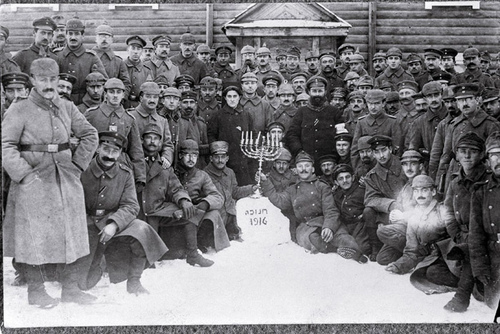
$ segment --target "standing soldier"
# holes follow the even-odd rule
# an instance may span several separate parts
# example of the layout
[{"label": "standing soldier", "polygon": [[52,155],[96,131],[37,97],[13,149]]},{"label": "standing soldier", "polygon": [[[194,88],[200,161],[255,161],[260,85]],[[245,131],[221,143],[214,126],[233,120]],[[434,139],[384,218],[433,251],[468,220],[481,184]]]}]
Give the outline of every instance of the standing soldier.
[{"label": "standing soldier", "polygon": [[350,59],[354,54],[356,48],[353,44],[345,43],[338,48],[338,53],[341,63],[341,65],[336,67],[336,69],[339,75],[344,79],[347,74],[347,73],[351,71],[350,66]]},{"label": "standing soldier", "polygon": [[166,35],[159,35],[154,37],[152,41],[154,46],[154,53],[149,60],[145,61],[144,64],[151,69],[152,73],[152,77],[156,79],[156,78],[162,74],[166,77],[169,85],[172,86],[176,78],[181,74],[178,67],[170,60],[168,56],[170,52],[171,37]]},{"label": "standing soldier", "polygon": [[238,76],[237,75],[229,63],[232,51],[229,47],[225,46],[221,46],[215,49],[216,58],[217,58],[215,65],[212,67],[217,74],[219,79],[221,79],[224,87],[230,86],[231,85],[235,85],[239,84]]},{"label": "standing soldier", "polygon": [[376,78],[382,74],[385,70],[387,67],[386,58],[387,60],[387,55],[381,51],[380,51],[376,53],[375,53],[372,59],[373,68],[375,72],[374,78],[375,77]]},{"label": "standing soldier", "polygon": [[413,97],[418,91],[418,84],[414,81],[402,81],[397,85],[400,102],[400,110],[396,116],[397,117],[397,121],[401,128],[401,133],[403,140],[403,144],[404,150],[408,149],[409,143],[409,131],[416,119],[422,115],[416,108]]},{"label": "standing soldier", "polygon": [[217,84],[214,78],[210,77],[204,77],[200,82],[199,88],[200,90],[200,97],[198,101],[198,115],[202,117],[208,125],[212,117],[220,108],[220,104],[216,97],[217,91]]},{"label": "standing soldier", "polygon": [[143,49],[143,53],[141,57],[141,60],[144,62],[151,59],[151,55],[152,56],[154,52],[154,48],[152,43],[150,39],[146,39],[146,44]]},{"label": "standing soldier", "polygon": [[136,107],[139,103],[140,86],[147,81],[152,81],[154,78],[151,69],[141,61],[141,57],[146,41],[139,36],[135,35],[130,37],[126,40],[128,56],[124,61],[131,83],[131,88],[130,93],[128,96],[128,101],[125,102],[125,107]]},{"label": "standing soldier", "polygon": [[30,75],[30,67],[32,62],[36,59],[48,57],[57,60],[58,57],[49,49],[49,43],[51,42],[54,31],[57,27],[54,21],[49,17],[44,17],[39,19],[35,19],[33,22],[33,33],[34,41],[31,46],[18,52],[12,59],[14,61],[18,64],[22,72]]},{"label": "standing soldier", "polygon": [[[91,303],[96,298],[80,291],[77,284],[79,259],[89,254],[84,196],[80,175],[88,166],[97,145],[97,132],[72,103],[59,98],[56,90],[59,72],[56,60],[43,58],[32,61],[30,73],[33,87],[29,97],[13,104],[6,114],[2,124],[2,136],[3,166],[12,180],[4,225],[4,248],[6,256],[14,256],[18,264],[23,262],[28,286],[28,301],[30,305],[37,305],[41,307],[50,307],[56,305],[58,301],[48,295],[44,286],[41,266],[50,263],[62,264],[62,302]],[[79,144],[73,154],[70,148],[69,141],[70,131],[79,139]]]},{"label": "standing soldier", "polygon": [[0,25],[0,76],[6,73],[12,72],[16,72],[20,71],[20,67],[16,62],[11,59],[12,58],[11,54],[4,51],[7,40],[9,36],[9,29]]},{"label": "standing soldier", "polygon": [[82,21],[78,19],[71,19],[66,22],[66,34],[67,44],[63,50],[56,53],[59,57],[59,68],[62,73],[68,73],[77,77],[77,83],[74,85],[72,93],[72,101],[77,105],[81,104],[83,96],[86,94],[86,84],[85,80],[88,74],[95,71],[99,72],[108,78],[106,71],[100,59],[93,51],[85,49],[83,42],[85,27]]},{"label": "standing soldier", "polygon": [[[181,92],[176,88],[172,87],[168,87],[163,93],[163,95],[164,103],[163,107],[157,111],[159,115],[166,118],[168,122],[172,139],[174,146],[178,143],[179,131],[179,124],[181,115],[180,112],[179,107],[181,96]],[[175,154],[174,156],[174,162],[176,159]]]},{"label": "standing soldier", "polygon": [[56,28],[54,32],[53,38],[49,46],[51,51],[54,52],[61,51],[66,45],[66,38],[65,34],[66,30],[66,25],[65,21],[64,16],[60,15],[54,15],[56,16],[52,16],[52,20],[56,23]]},{"label": "standing soldier", "polygon": [[354,134],[357,124],[360,118],[364,116],[368,115],[368,111],[366,107],[365,99],[365,95],[361,90],[356,90],[348,94],[347,99],[348,105],[343,113],[346,120],[345,125],[346,130],[350,133]]},{"label": "standing soldier", "polygon": [[296,114],[298,110],[294,103],[295,101],[295,92],[290,84],[282,84],[278,91],[278,96],[280,101],[280,105],[274,112],[274,118],[276,122],[280,122],[284,127],[284,135],[287,132],[292,122],[293,118]]},{"label": "standing soldier", "polygon": [[[436,49],[430,48],[424,50],[424,60],[427,70],[427,71],[433,78],[439,74],[440,73],[445,72],[440,67],[442,56],[443,55],[441,51]],[[450,81],[452,85],[456,83],[456,79],[454,75],[452,75],[452,77]]]},{"label": "standing soldier", "polygon": [[320,54],[320,64],[321,72],[319,76],[323,77],[327,82],[326,92],[328,101],[330,101],[331,97],[331,91],[336,87],[344,87],[343,77],[340,75],[335,67],[336,61],[336,56],[335,52],[331,51],[326,51]]},{"label": "standing soldier", "polygon": [[241,57],[243,62],[240,68],[235,71],[236,74],[239,82],[244,74],[249,72],[256,73],[257,71],[257,65],[255,61],[256,54],[254,53],[256,52],[255,48],[249,45],[245,45],[241,50]]},{"label": "standing soldier", "polygon": [[283,77],[286,81],[290,81],[292,75],[296,73],[302,73],[303,71],[301,67],[300,66],[300,57],[301,53],[299,48],[295,46],[292,46],[287,50],[286,55],[286,63],[285,72],[281,72],[281,73]]},{"label": "standing soldier", "polygon": [[418,84],[417,90],[416,92],[420,91],[425,84],[433,80],[431,75],[423,69],[423,62],[421,57],[418,54],[412,53],[407,58],[408,69],[410,73],[414,77],[414,81]]},{"label": "standing soldier", "polygon": [[272,69],[270,64],[271,56],[271,51],[266,47],[261,47],[256,51],[257,63],[258,67],[256,73],[258,80],[259,84],[259,88],[262,89],[264,84],[263,79],[272,73],[276,74],[279,78],[281,83],[283,82],[283,78],[279,71]]},{"label": "standing soldier", "polygon": [[93,72],[88,74],[85,80],[86,82],[86,93],[82,99],[82,103],[77,106],[80,111],[83,115],[87,109],[100,105],[102,102],[104,90],[104,85],[107,80],[100,72]]},{"label": "standing soldier", "polygon": [[479,85],[480,92],[486,87],[494,87],[494,83],[489,74],[483,73],[480,68],[480,55],[479,50],[471,46],[463,51],[463,59],[466,69],[464,72],[457,74],[456,80],[458,84],[469,83],[475,83]]},{"label": "standing soldier", "polygon": [[19,100],[28,96],[29,92],[29,87],[28,89],[29,81],[29,76],[22,72],[11,72],[9,73],[4,73],[1,78],[1,82],[5,93],[5,102],[2,106],[2,119],[4,114],[4,113],[14,101]]},{"label": "standing soldier", "polygon": [[267,74],[263,77],[261,82],[264,86],[264,91],[265,95],[263,98],[263,100],[268,102],[274,112],[280,105],[280,100],[277,94],[279,88],[282,82],[281,75],[273,71]]},{"label": "standing soldier", "polygon": [[409,72],[405,71],[401,65],[402,59],[402,53],[400,49],[395,47],[391,47],[387,52],[386,56],[387,68],[380,75],[376,77],[375,82],[375,87],[380,87],[384,81],[391,83],[393,91],[396,91],[397,85],[400,82],[404,80],[414,80],[413,76]]},{"label": "standing soldier", "polygon": [[441,63],[445,71],[451,74],[456,76],[458,74],[456,70],[455,71],[456,61],[455,57],[457,56],[458,52],[458,51],[452,48],[445,48],[440,50],[442,54]]},{"label": "standing soldier", "polygon": [[258,82],[257,76],[251,72],[246,72],[241,78],[241,84],[243,95],[239,102],[243,109],[249,112],[253,119],[253,130],[257,132],[264,132],[268,126],[273,120],[273,110],[269,103],[258,96],[256,92],[258,85],[257,80]]},{"label": "standing soldier", "polygon": [[317,51],[308,51],[304,59],[308,68],[306,73],[307,73],[309,77],[319,74],[319,52]]},{"label": "standing soldier", "polygon": [[177,55],[170,58],[173,64],[174,64],[179,68],[180,74],[190,75],[194,80],[194,84],[198,85],[201,79],[210,74],[206,64],[197,58],[194,51],[195,40],[194,36],[190,33],[186,33],[181,36],[180,45],[181,53]]}]

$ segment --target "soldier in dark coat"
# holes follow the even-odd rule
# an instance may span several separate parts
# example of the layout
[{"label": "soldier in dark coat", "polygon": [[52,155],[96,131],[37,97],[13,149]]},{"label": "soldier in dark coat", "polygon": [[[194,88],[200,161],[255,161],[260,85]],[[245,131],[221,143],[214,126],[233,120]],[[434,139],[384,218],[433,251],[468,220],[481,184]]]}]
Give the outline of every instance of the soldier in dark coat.
[{"label": "soldier in dark coat", "polygon": [[190,33],[186,33],[181,36],[180,45],[181,53],[177,55],[170,58],[173,64],[178,67],[181,75],[184,74],[190,75],[195,80],[195,85],[198,85],[202,78],[209,75],[209,70],[204,62],[198,59],[195,54],[195,40],[194,36]]},{"label": "soldier in dark coat", "polygon": [[287,132],[297,112],[297,108],[294,103],[295,101],[295,92],[290,84],[282,84],[279,88],[278,93],[277,93],[280,101],[280,105],[274,112],[274,121],[281,123],[284,127],[284,135]]},{"label": "soldier in dark coat", "polygon": [[[331,91],[336,87],[344,87],[344,81],[342,76],[335,67],[336,61],[336,56],[335,52],[331,51],[326,51],[321,54],[319,58],[321,71],[318,76],[322,77],[326,80],[327,84],[326,88],[327,98],[329,102],[331,99]],[[311,79],[315,77],[309,78]]]},{"label": "soldier in dark coat", "polygon": [[397,87],[400,100],[400,109],[396,116],[398,123],[401,128],[401,135],[403,139],[403,150],[407,150],[409,148],[410,136],[410,130],[418,117],[422,116],[423,113],[419,112],[416,108],[415,103],[413,96],[419,91],[418,84],[414,81],[400,81]]},{"label": "soldier in dark coat", "polygon": [[[435,78],[444,75],[448,76],[450,85],[454,85],[457,84],[456,77],[452,74],[441,69],[440,65],[443,54],[441,50],[439,50],[432,48],[424,49],[424,61],[427,69],[427,73],[433,78]],[[432,79],[435,81],[437,79]]]},{"label": "soldier in dark coat", "polygon": [[201,79],[199,87],[200,92],[198,102],[198,108],[197,106],[198,115],[202,117],[205,121],[208,127],[211,117],[222,107],[217,99],[217,84],[214,78],[210,77],[206,77]]},{"label": "soldier in dark coat", "polygon": [[464,50],[463,55],[464,65],[466,66],[466,70],[456,75],[457,84],[471,83],[475,83],[479,85],[480,92],[486,87],[495,87],[494,81],[492,79],[489,74],[483,73],[480,68],[480,55],[479,50],[473,47],[470,47]]},{"label": "soldier in dark coat", "polygon": [[216,47],[215,52],[217,59],[216,63],[213,67],[214,71],[218,74],[218,78],[222,80],[224,88],[233,85],[239,85],[239,80],[237,75],[229,63],[232,52],[232,50],[226,46],[221,46],[217,48]]},{"label": "soldier in dark coat", "polygon": [[128,57],[123,61],[127,69],[130,80],[131,86],[127,101],[125,101],[125,107],[136,107],[139,103],[140,86],[147,81],[151,81],[154,79],[153,74],[149,66],[148,66],[140,59],[143,52],[143,49],[146,45],[146,41],[139,36],[135,35],[127,38],[126,43],[127,45]]},{"label": "soldier in dark coat", "polygon": [[28,96],[29,92],[29,76],[23,72],[17,71],[19,72],[13,72],[5,73],[1,76],[1,80],[2,86],[4,90],[5,96],[5,102],[2,106],[2,119],[4,113],[9,107],[12,103],[18,99],[24,98]]},{"label": "soldier in dark coat", "polygon": [[414,80],[414,78],[409,72],[405,71],[401,65],[402,59],[402,53],[400,49],[394,47],[387,50],[386,57],[387,67],[382,74],[379,75],[375,80],[375,88],[380,87],[384,81],[391,83],[393,89],[391,90],[396,91],[397,89],[397,84],[404,80]]},{"label": "soldier in dark coat", "polygon": [[373,155],[373,150],[372,152],[371,146],[368,142],[373,137],[369,136],[364,136],[359,138],[358,143],[358,151],[360,162],[358,166],[355,170],[355,174],[354,174],[359,181],[360,185],[364,186],[364,179],[367,173],[375,166],[377,162]]},{"label": "soldier in dark coat", "polygon": [[330,154],[324,155],[319,158],[319,163],[322,173],[319,179],[329,185],[332,189],[333,192],[336,187],[334,181],[334,170],[337,165],[339,161],[339,157],[337,153],[333,153],[335,154]]},{"label": "soldier in dark coat", "polygon": [[0,76],[6,73],[12,72],[16,72],[21,71],[19,65],[12,59],[12,55],[10,53],[6,53],[4,50],[7,40],[9,36],[9,29],[0,25]]},{"label": "soldier in dark coat", "polygon": [[84,114],[87,109],[98,106],[102,103],[103,96],[104,90],[104,85],[107,80],[100,72],[93,72],[88,74],[85,80],[86,82],[86,93],[82,99],[82,103],[77,106],[81,113]]},{"label": "soldier in dark coat", "polygon": [[423,63],[422,58],[417,54],[413,53],[408,56],[407,60],[408,67],[410,74],[414,77],[414,81],[417,83],[418,87],[416,92],[420,91],[427,82],[433,81],[431,76],[423,67]]},{"label": "soldier in dark coat", "polygon": [[154,47],[154,53],[149,60],[144,61],[144,64],[151,69],[152,75],[155,80],[159,76],[163,74],[167,79],[168,85],[173,85],[176,78],[181,75],[179,68],[168,58],[169,52],[170,54],[171,37],[166,35],[157,35],[152,40]]}]

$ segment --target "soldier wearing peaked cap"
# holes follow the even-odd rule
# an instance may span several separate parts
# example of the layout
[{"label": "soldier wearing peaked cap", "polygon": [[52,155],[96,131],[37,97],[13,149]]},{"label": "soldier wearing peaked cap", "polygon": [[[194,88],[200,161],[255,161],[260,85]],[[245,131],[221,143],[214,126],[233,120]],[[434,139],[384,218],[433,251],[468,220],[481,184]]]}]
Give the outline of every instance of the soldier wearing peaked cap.
[{"label": "soldier wearing peaked cap", "polygon": [[92,107],[98,106],[102,102],[104,90],[104,85],[107,80],[100,72],[92,72],[87,75],[85,80],[86,84],[86,94],[82,99],[82,103],[76,107],[83,113],[88,109]]},{"label": "soldier wearing peaked cap", "polygon": [[153,74],[151,68],[147,65],[141,59],[146,42],[144,39],[137,35],[135,35],[127,38],[126,42],[127,46],[128,57],[123,61],[127,69],[131,84],[130,92],[127,99],[124,104],[126,108],[137,107],[140,102],[140,88],[142,84],[148,81],[153,81]]},{"label": "soldier wearing peaked cap", "polygon": [[319,178],[319,179],[327,184],[334,189],[334,184],[335,186],[333,173],[335,168],[339,162],[339,156],[336,152],[333,154],[328,154],[324,155],[319,158],[319,165],[323,174]]},{"label": "soldier wearing peaked cap", "polygon": [[261,81],[263,85],[264,95],[263,100],[267,101],[271,106],[274,112],[280,105],[280,100],[277,94],[279,88],[282,82],[281,74],[277,72],[272,71],[272,72],[266,74],[262,77]]},{"label": "soldier wearing peaked cap", "polygon": [[344,79],[347,74],[347,73],[351,71],[350,66],[350,62],[351,58],[354,54],[356,48],[353,44],[345,43],[338,48],[338,54],[341,61],[341,62],[340,66],[337,66],[336,69],[339,75]]},{"label": "soldier wearing peaked cap", "polygon": [[445,71],[450,73],[454,75],[457,75],[458,73],[455,68],[456,64],[456,57],[458,53],[458,51],[452,48],[444,48],[440,50],[442,54],[441,63],[442,64]]},{"label": "soldier wearing peaked cap", "polygon": [[6,73],[1,76],[1,81],[5,94],[5,102],[2,106],[2,119],[4,113],[14,101],[19,100],[28,96],[29,92],[29,77],[26,73],[20,72],[12,72]]},{"label": "soldier wearing peaked cap", "polygon": [[304,59],[307,66],[308,67],[307,72],[308,76],[311,77],[315,75],[319,74],[319,53],[316,49],[315,51],[308,51],[306,54]]},{"label": "soldier wearing peaked cap", "polygon": [[482,106],[488,115],[492,116],[498,120],[500,119],[500,88],[485,88],[481,94],[482,100]]},{"label": "soldier wearing peaked cap", "polygon": [[63,15],[55,15],[51,17],[55,24],[56,24],[56,28],[54,31],[53,37],[49,47],[52,52],[54,52],[62,50],[66,45],[66,38],[65,34],[66,26],[66,21]]},{"label": "soldier wearing peaked cap", "polygon": [[375,80],[374,87],[376,88],[381,86],[382,82],[387,81],[391,83],[393,87],[393,90],[396,90],[397,85],[400,81],[407,80],[414,80],[413,76],[409,72],[405,71],[401,65],[402,59],[402,53],[400,49],[393,47],[388,50],[386,54],[387,58],[386,63],[387,63],[387,67],[382,74],[379,75]]},{"label": "soldier wearing peaked cap", "polygon": [[376,53],[375,53],[372,59],[372,62],[375,73],[374,77],[376,78],[383,73],[387,66],[386,61],[387,56],[384,52],[380,51]]},{"label": "soldier wearing peaked cap", "polygon": [[59,76],[59,81],[58,85],[57,90],[61,98],[65,98],[66,100],[71,101],[71,94],[73,87],[74,84],[76,83],[77,79],[76,77],[70,74],[64,73],[60,73]]},{"label": "soldier wearing peaked cap", "polygon": [[485,87],[495,87],[494,83],[491,77],[487,74],[482,72],[480,66],[480,55],[479,50],[471,46],[463,51],[463,56],[464,64],[466,68],[464,72],[457,74],[456,79],[457,84],[470,83],[477,83],[481,91]]},{"label": "soldier wearing peaked cap", "polygon": [[351,159],[350,155],[352,142],[353,138],[352,134],[348,133],[340,133],[335,136],[335,147],[336,151],[339,156],[339,160],[338,163],[346,164],[351,165]]},{"label": "soldier wearing peaked cap", "polygon": [[194,91],[195,85],[195,79],[190,75],[186,74],[182,74],[176,78],[174,82],[175,82],[175,86],[181,91],[181,93],[189,91]]},{"label": "soldier wearing peaked cap", "polygon": [[194,80],[195,85],[199,84],[200,80],[206,76],[211,74],[209,69],[207,65],[202,61],[196,57],[195,52],[195,39],[193,35],[189,33],[186,33],[181,36],[180,45],[181,53],[174,56],[170,58],[173,64],[174,64],[178,67],[181,74],[186,75],[190,75]]},{"label": "soldier wearing peaked cap", "polygon": [[154,53],[149,60],[144,61],[144,65],[150,68],[153,78],[156,78],[163,74],[167,79],[169,85],[172,86],[176,78],[181,75],[179,67],[173,63],[171,59],[169,59],[170,47],[172,40],[170,36],[162,34],[163,35],[158,35],[153,38],[152,41],[154,48]]},{"label": "soldier wearing peaked cap", "polygon": [[0,76],[6,73],[12,72],[16,72],[20,71],[20,67],[16,62],[11,59],[12,57],[11,53],[6,53],[4,49],[9,35],[9,29],[3,26],[0,26]]},{"label": "soldier wearing peaked cap", "polygon": [[208,125],[212,116],[219,110],[221,106],[217,98],[217,82],[213,77],[207,76],[200,81],[199,88],[200,95],[198,101],[198,115],[202,117]]},{"label": "soldier wearing peaked cap", "polygon": [[288,130],[290,126],[292,121],[298,110],[294,103],[296,98],[295,97],[295,92],[290,84],[286,83],[281,85],[278,91],[278,97],[280,101],[280,105],[274,112],[274,118],[276,122],[280,122],[284,126],[283,135],[284,136]]},{"label": "soldier wearing peaked cap", "polygon": [[418,89],[417,91],[421,90],[424,85],[428,82],[432,81],[432,76],[424,68],[424,63],[422,59],[419,55],[415,53],[411,53],[407,59],[408,69],[410,73],[414,76],[414,81],[418,83]]}]

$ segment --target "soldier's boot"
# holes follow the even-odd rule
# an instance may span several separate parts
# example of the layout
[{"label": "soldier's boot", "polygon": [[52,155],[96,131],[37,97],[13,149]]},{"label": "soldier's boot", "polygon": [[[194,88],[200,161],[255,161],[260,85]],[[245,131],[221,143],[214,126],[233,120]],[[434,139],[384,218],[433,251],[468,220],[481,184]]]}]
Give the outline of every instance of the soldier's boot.
[{"label": "soldier's boot", "polygon": [[15,278],[12,284],[14,286],[23,286],[27,284],[26,278],[25,276],[25,272],[24,268],[25,264],[19,263],[16,262],[14,257],[12,260],[12,264],[15,270]]},{"label": "soldier's boot", "polygon": [[184,237],[181,233],[177,233],[180,231],[177,226],[176,228],[170,228],[171,232],[168,237],[168,251],[161,257],[160,261],[169,260],[182,259],[186,259],[186,250],[184,246]]},{"label": "soldier's boot", "polygon": [[383,245],[381,241],[379,239],[377,235],[377,226],[373,227],[367,226],[366,228],[369,239],[369,242],[371,246],[371,253],[369,256],[369,258],[371,262],[375,262],[378,254]]},{"label": "soldier's boot", "polygon": [[230,241],[235,240],[240,240],[241,238],[240,236],[241,230],[237,224],[235,219],[230,219],[226,226],[226,230]]},{"label": "soldier's boot", "polygon": [[484,287],[483,283],[478,280],[475,280],[475,282],[472,294],[475,299],[480,302],[484,302]]},{"label": "soldier's boot", "polygon": [[467,258],[463,263],[462,270],[458,284],[458,289],[454,296],[444,307],[444,309],[454,312],[465,312],[470,304],[470,299],[474,286],[474,280],[470,263]]},{"label": "soldier's boot", "polygon": [[328,243],[326,243],[318,232],[314,232],[309,235],[309,240],[318,252],[323,253],[327,253],[328,251]]},{"label": "soldier's boot", "polygon": [[138,241],[134,241],[131,245],[132,254],[127,278],[127,289],[128,293],[137,295],[144,294],[149,294],[149,291],[143,287],[140,281],[142,274],[147,263],[146,255],[142,246]]},{"label": "soldier's boot", "polygon": [[79,273],[78,261],[66,265],[62,273],[62,286],[61,301],[67,303],[71,302],[79,304],[91,304],[98,298],[90,294],[81,291],[78,285]]},{"label": "soldier's boot", "polygon": [[368,262],[368,258],[365,256],[359,251],[353,248],[349,247],[340,247],[337,249],[337,253],[342,257],[346,259],[353,259],[359,263],[363,264]]},{"label": "soldier's boot", "polygon": [[197,226],[189,222],[184,228],[185,237],[186,241],[187,253],[187,257],[186,262],[193,266],[197,265],[201,267],[208,267],[213,266],[214,262],[201,256],[198,252],[197,247]]},{"label": "soldier's boot", "polygon": [[40,266],[36,266],[25,264],[25,270],[26,278],[28,286],[28,301],[30,305],[36,305],[42,308],[46,308],[46,309],[55,307],[59,302],[59,300],[48,295],[45,289],[41,270]]}]

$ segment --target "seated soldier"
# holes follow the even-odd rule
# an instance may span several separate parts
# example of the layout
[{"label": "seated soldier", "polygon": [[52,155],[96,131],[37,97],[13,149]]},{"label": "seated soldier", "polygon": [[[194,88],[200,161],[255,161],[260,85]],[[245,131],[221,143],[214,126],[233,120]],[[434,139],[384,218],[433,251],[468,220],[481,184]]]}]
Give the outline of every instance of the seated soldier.
[{"label": "seated soldier", "polygon": [[234,171],[226,166],[229,159],[228,153],[229,145],[226,141],[215,141],[210,144],[210,162],[204,170],[210,177],[219,192],[224,198],[224,207],[219,211],[228,235],[229,240],[241,240],[240,235],[241,230],[237,224],[236,217],[236,205],[235,200],[249,196],[257,189],[257,185],[252,185],[238,186]]},{"label": "seated soldier", "polygon": [[327,154],[329,155],[324,155],[319,158],[320,166],[323,175],[320,176],[319,179],[329,185],[329,186],[333,188],[335,184],[334,181],[333,173],[334,169],[337,165],[339,160],[339,156],[336,154]]},{"label": "seated soldier", "polygon": [[314,162],[311,156],[304,152],[300,152],[296,158],[296,166],[299,179],[295,185],[291,185],[283,192],[278,193],[272,184],[265,175],[261,174],[264,195],[275,205],[282,210],[293,210],[300,224],[297,228],[297,243],[306,249],[323,253],[334,252],[347,259],[353,259],[361,263],[366,263],[368,259],[362,254],[354,238],[348,233],[346,228],[339,220],[339,213],[335,205],[330,187],[318,180],[314,173]]},{"label": "seated soldier", "polygon": [[335,141],[336,151],[340,158],[339,159],[338,163],[346,164],[351,165],[351,159],[350,155],[351,147],[353,136],[350,134],[346,132],[347,133],[341,133],[336,135],[335,137]]},{"label": "seated soldier", "polygon": [[[177,164],[175,172],[184,188],[187,190],[190,197],[197,210],[196,214],[189,220],[198,226],[198,248],[203,252],[207,252],[209,247],[215,248],[217,252],[231,245],[219,211],[223,207],[224,201],[223,197],[219,192],[207,173],[195,167],[197,163],[199,154],[199,148],[198,143],[191,139],[187,139],[180,143],[179,154],[179,163]],[[179,215],[183,212],[179,210]]]},{"label": "seated soldier", "polygon": [[362,136],[358,141],[358,153],[360,161],[361,162],[358,166],[355,171],[355,175],[359,181],[360,184],[364,186],[364,178],[367,173],[375,166],[377,161],[374,157],[373,152],[369,143],[367,142],[373,137],[369,136]]},{"label": "seated soldier", "polygon": [[111,283],[117,283],[127,280],[127,292],[138,295],[150,293],[142,286],[140,280],[143,270],[153,264],[166,252],[167,248],[153,228],[143,221],[136,219],[139,209],[134,183],[133,172],[127,167],[117,162],[126,144],[127,139],[118,132],[107,131],[100,133],[100,142],[96,156],[81,176],[82,185],[84,189],[90,250],[90,254],[83,258],[80,268],[80,288],[84,290],[89,289],[96,285],[102,276],[100,265],[103,256],[105,257]]},{"label": "seated soldier", "polygon": [[346,164],[340,164],[335,167],[333,177],[338,188],[334,193],[334,198],[335,204],[340,213],[340,220],[346,227],[348,231],[355,239],[363,254],[367,255],[371,255],[371,248],[365,226],[362,216],[364,208],[364,201],[365,187],[360,186],[355,177],[354,172],[351,166]]}]

